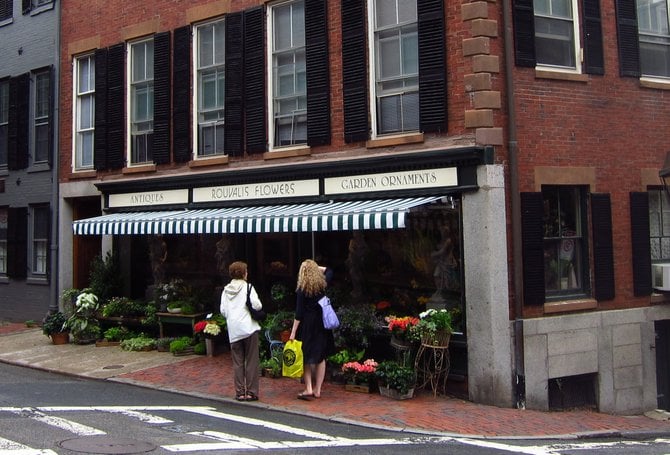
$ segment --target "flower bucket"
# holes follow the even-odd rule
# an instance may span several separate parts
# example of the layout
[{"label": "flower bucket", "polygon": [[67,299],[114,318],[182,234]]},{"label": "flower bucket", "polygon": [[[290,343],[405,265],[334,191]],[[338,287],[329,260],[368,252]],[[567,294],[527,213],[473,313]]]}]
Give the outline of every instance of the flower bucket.
[{"label": "flower bucket", "polygon": [[450,341],[451,333],[446,331],[437,331],[433,336],[427,335],[422,336],[421,340],[422,344],[430,346],[435,346],[444,347],[448,346]]},{"label": "flower bucket", "polygon": [[348,391],[360,393],[370,393],[370,383],[360,384],[347,383],[346,385],[345,383],[345,390]]},{"label": "flower bucket", "polygon": [[56,332],[58,333],[53,333],[50,335],[52,342],[52,344],[57,345],[69,344],[69,332]]},{"label": "flower bucket", "polygon": [[401,394],[398,390],[384,386],[380,386],[379,389],[380,395],[389,398],[397,400],[403,400],[412,398],[414,394],[414,388],[409,389],[407,393]]},{"label": "flower bucket", "polygon": [[410,341],[404,340],[399,338],[392,334],[390,343],[393,348],[400,350],[408,350],[412,347],[412,343]]}]

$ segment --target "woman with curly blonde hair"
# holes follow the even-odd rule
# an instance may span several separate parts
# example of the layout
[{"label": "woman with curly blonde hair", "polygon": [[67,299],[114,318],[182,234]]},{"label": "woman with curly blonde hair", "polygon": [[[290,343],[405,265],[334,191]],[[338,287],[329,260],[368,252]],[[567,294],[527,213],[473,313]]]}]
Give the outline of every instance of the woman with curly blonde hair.
[{"label": "woman with curly blonde hair", "polygon": [[325,294],[325,290],[332,274],[331,270],[320,266],[314,260],[308,259],[301,264],[298,276],[296,293],[297,297],[296,313],[290,337],[291,340],[298,339],[302,342],[303,359],[304,365],[303,374],[305,390],[298,395],[299,399],[307,400],[320,397],[322,385],[325,377],[326,359],[334,350],[333,332],[324,328],[323,323],[322,309],[318,302]]}]

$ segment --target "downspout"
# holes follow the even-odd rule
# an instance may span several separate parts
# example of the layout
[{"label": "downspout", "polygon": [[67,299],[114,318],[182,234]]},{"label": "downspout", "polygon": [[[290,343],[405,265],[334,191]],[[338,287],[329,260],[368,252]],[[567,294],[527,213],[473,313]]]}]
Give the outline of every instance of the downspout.
[{"label": "downspout", "polygon": [[59,274],[58,270],[59,210],[59,97],[60,63],[60,34],[61,12],[61,2],[55,2],[54,6],[57,10],[55,45],[54,82],[53,94],[54,98],[54,107],[53,118],[54,126],[52,134],[53,147],[52,148],[52,168],[51,172],[52,180],[51,198],[50,261],[50,286],[49,313],[53,313],[59,310]]},{"label": "downspout", "polygon": [[515,96],[514,85],[514,57],[512,24],[511,19],[512,15],[511,0],[503,0],[504,49],[505,55],[505,71],[508,126],[507,124],[511,206],[512,242],[513,266],[514,306],[515,310],[514,329],[514,376],[516,407],[525,409],[525,398],[523,334],[523,284],[521,238],[521,218],[518,167],[518,151],[515,108],[514,101]]}]

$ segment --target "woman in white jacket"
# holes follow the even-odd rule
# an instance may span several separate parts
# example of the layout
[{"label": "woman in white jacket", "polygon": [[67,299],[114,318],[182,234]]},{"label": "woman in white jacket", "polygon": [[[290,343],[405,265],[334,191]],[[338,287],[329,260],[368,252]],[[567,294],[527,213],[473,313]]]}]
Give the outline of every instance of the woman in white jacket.
[{"label": "woman in white jacket", "polygon": [[261,328],[257,322],[252,319],[246,304],[248,294],[253,308],[259,310],[263,308],[256,291],[252,285],[247,283],[247,264],[237,260],[229,266],[229,272],[231,279],[222,292],[220,308],[221,313],[226,319],[234,373],[234,383],[237,401],[258,401],[259,389],[259,341],[258,334]]}]

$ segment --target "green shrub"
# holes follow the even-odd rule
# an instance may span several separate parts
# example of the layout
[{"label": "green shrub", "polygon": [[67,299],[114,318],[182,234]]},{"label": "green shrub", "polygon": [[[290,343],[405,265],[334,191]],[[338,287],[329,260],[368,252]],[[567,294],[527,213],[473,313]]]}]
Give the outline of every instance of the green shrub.
[{"label": "green shrub", "polygon": [[188,337],[180,337],[170,343],[170,353],[177,353],[182,352],[186,350],[191,347],[193,342],[192,338]]},{"label": "green shrub", "polygon": [[121,341],[136,337],[137,335],[132,332],[127,328],[123,326],[117,327],[112,327],[108,329],[104,332],[103,336],[105,340],[114,342]]},{"label": "green shrub", "polygon": [[194,354],[201,355],[205,355],[206,353],[206,345],[204,341],[201,341],[194,345]]},{"label": "green shrub", "polygon": [[151,350],[155,348],[155,339],[144,336],[140,336],[138,337],[132,338],[121,341],[120,345],[121,349],[128,351],[138,351]]}]

